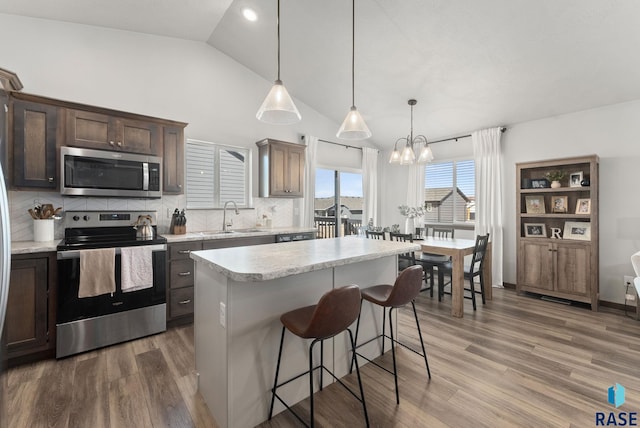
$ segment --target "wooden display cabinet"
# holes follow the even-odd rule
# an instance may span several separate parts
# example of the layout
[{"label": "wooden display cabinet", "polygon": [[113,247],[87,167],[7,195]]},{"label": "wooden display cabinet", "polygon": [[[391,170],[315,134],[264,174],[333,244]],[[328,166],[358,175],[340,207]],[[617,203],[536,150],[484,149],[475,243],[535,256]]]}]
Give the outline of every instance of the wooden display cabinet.
[{"label": "wooden display cabinet", "polygon": [[[597,311],[599,295],[598,176],[598,156],[589,156],[522,163],[516,164],[516,220],[517,252],[517,291],[534,293],[591,304],[592,310]],[[553,171],[565,172],[565,176],[557,188],[546,187],[545,175]]]}]

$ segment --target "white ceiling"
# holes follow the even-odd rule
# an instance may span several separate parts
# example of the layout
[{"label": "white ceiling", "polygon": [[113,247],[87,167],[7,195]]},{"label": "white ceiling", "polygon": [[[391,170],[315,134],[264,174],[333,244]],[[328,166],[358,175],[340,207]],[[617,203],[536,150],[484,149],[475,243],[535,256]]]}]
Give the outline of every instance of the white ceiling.
[{"label": "white ceiling", "polygon": [[[640,98],[640,1],[633,0],[356,0],[356,103],[373,133],[372,143],[387,148],[409,131],[409,97],[418,99],[414,112],[414,132],[435,139],[467,133],[480,128],[511,124]],[[276,78],[276,0],[1,0],[0,12],[108,27],[207,42],[271,82]],[[347,0],[281,0],[281,77],[290,94],[340,124],[351,103],[351,2]],[[259,20],[251,24],[242,17],[241,8],[249,6],[258,12]]]}]

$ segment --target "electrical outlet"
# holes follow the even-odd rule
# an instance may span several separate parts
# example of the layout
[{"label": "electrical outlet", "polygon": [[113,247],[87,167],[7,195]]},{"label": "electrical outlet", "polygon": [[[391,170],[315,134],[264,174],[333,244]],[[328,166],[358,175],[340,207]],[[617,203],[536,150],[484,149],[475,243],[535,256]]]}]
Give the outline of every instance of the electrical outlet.
[{"label": "electrical outlet", "polygon": [[226,328],[226,306],[224,302],[220,302],[220,325],[224,328]]},{"label": "electrical outlet", "polygon": [[630,301],[635,301],[636,299],[636,298],[635,294],[626,294],[625,296],[625,300]]},{"label": "electrical outlet", "polygon": [[632,276],[625,275],[623,278],[623,284],[625,288],[628,287],[632,287],[634,282],[634,277]]}]

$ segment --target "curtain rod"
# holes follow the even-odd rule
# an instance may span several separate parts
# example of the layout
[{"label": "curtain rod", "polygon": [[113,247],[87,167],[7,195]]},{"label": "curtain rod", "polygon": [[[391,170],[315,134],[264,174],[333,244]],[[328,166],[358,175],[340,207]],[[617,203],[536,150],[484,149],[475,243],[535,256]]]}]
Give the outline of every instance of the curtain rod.
[{"label": "curtain rod", "polygon": [[[318,139],[318,141],[330,144],[342,146],[346,148],[352,148],[360,150],[362,150],[362,148],[361,147],[353,146],[341,143],[338,143],[322,139]],[[302,134],[301,139],[304,140],[305,138],[304,134],[303,136]]]},{"label": "curtain rod", "polygon": [[[450,141],[456,141],[459,139],[464,138],[471,137],[471,134],[466,134],[468,135],[463,135],[455,137],[448,138],[434,141],[430,141],[427,143],[432,144]],[[500,127],[500,130],[503,134],[507,129],[506,127]]]}]

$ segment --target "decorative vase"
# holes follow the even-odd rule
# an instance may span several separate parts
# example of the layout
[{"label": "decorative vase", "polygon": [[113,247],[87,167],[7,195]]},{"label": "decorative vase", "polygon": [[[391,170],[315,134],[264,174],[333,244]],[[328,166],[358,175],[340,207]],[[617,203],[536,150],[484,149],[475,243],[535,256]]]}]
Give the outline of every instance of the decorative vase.
[{"label": "decorative vase", "polygon": [[561,187],[561,183],[559,181],[555,180],[551,182],[551,188],[557,188]]},{"label": "decorative vase", "polygon": [[412,227],[413,229],[414,225],[414,222],[412,218],[407,217],[405,221],[405,228],[404,233],[407,234],[413,233]]}]

